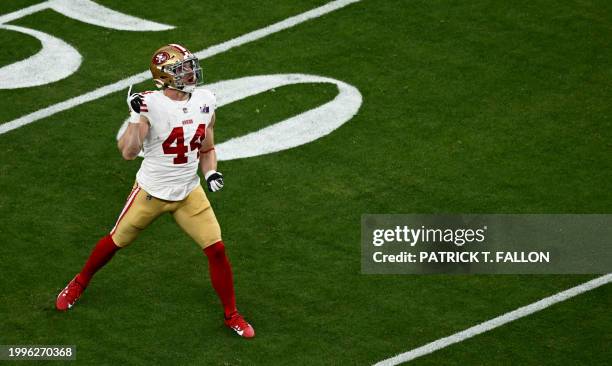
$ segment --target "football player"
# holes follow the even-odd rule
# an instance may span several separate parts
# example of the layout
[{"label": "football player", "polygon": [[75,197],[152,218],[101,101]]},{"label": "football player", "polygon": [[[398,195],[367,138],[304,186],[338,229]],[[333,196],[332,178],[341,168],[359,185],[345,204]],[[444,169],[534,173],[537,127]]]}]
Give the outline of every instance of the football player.
[{"label": "football player", "polygon": [[64,311],[70,309],[82,294],[97,271],[110,261],[116,252],[132,243],[141,231],[163,213],[171,213],[178,224],[202,249],[208,259],[211,282],[224,308],[225,324],[242,337],[251,338],[255,335],[253,327],[245,321],[236,308],[232,272],[229,261],[226,256],[220,228],[212,208],[201,185],[197,171],[199,167],[205,178],[208,190],[212,192],[220,190],[224,186],[223,175],[217,171],[217,160],[214,145],[214,133],[216,97],[211,91],[195,87],[202,83],[202,73],[198,59],[188,50],[179,44],[169,44],[158,49],[152,57],[150,68],[155,84],[161,90],[131,94],[129,89],[127,101],[130,111],[129,125],[117,144],[124,159],[133,161],[142,150],[144,157],[131,192],[114,226],[109,234],[100,239],[83,268],[60,293],[56,300],[56,309]]}]

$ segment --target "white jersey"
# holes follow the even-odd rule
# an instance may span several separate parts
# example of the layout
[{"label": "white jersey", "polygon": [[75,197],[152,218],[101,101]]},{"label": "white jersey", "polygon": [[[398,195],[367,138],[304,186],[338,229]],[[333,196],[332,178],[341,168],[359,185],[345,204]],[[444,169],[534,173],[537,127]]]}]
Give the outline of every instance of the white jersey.
[{"label": "white jersey", "polygon": [[204,89],[195,89],[188,101],[175,101],[164,95],[163,91],[145,92],[140,114],[148,119],[150,123],[149,131],[143,142],[144,159],[136,176],[137,183],[147,192],[157,198],[172,201],[178,201],[183,199],[196,187],[201,183],[197,172],[199,165],[199,150],[206,133],[206,128],[210,122],[214,113],[216,104],[216,97],[211,91]]}]

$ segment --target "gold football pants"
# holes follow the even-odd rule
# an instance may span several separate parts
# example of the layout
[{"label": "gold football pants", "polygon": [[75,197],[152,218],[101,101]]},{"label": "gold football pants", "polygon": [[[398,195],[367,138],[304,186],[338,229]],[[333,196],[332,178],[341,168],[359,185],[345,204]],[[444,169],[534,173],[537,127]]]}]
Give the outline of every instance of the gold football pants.
[{"label": "gold football pants", "polygon": [[140,187],[136,183],[115,225],[110,234],[115,244],[120,247],[125,247],[135,240],[139,233],[164,212],[170,212],[179,226],[203,249],[221,240],[221,230],[209,201],[206,196],[202,186],[198,185],[183,201],[166,201],[151,196]]}]

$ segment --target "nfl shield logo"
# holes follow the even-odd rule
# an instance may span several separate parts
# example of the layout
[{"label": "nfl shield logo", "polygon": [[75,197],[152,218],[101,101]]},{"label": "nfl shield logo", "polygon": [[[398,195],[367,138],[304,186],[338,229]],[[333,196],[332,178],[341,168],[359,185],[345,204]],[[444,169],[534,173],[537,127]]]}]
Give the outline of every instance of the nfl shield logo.
[{"label": "nfl shield logo", "polygon": [[205,105],[203,106],[201,106],[200,109],[201,113],[209,113],[209,106]]},{"label": "nfl shield logo", "polygon": [[184,113],[188,113],[188,108],[184,107],[183,110]]}]

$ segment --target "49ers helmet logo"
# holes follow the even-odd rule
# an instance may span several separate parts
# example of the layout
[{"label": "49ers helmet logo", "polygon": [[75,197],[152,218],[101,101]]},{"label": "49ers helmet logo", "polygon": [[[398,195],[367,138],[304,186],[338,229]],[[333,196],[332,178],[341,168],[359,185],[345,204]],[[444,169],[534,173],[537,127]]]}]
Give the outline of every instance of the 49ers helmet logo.
[{"label": "49ers helmet logo", "polygon": [[163,63],[169,59],[170,57],[170,56],[167,52],[163,51],[158,53],[153,57],[153,62],[155,65],[159,65]]}]

